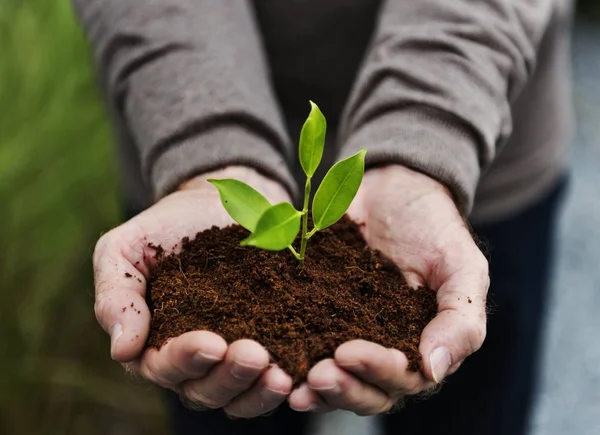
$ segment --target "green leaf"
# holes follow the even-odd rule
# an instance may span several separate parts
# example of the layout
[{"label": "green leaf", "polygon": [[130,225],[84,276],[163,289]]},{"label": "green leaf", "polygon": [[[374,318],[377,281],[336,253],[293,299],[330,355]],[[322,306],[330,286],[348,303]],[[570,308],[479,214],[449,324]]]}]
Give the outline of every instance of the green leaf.
[{"label": "green leaf", "polygon": [[325,140],[326,130],[326,119],[316,104],[310,101],[311,109],[310,113],[304,124],[300,135],[299,152],[300,163],[305,173],[308,177],[312,177],[320,163],[322,158]]},{"label": "green leaf", "polygon": [[312,213],[314,225],[316,229],[321,230],[331,226],[341,218],[349,207],[359,188],[364,174],[364,163],[366,150],[364,149],[354,155],[335,164],[327,173],[317,191],[313,200]]},{"label": "green leaf", "polygon": [[292,205],[286,202],[282,202],[273,206],[266,210],[260,218],[252,235],[240,242],[242,246],[253,246],[264,249],[276,251],[286,249],[294,240],[298,234],[300,227],[301,212],[297,211]]},{"label": "green leaf", "polygon": [[234,220],[249,231],[253,232],[261,216],[271,205],[267,199],[257,191],[243,182],[233,179],[209,179],[207,181],[214,185],[219,191],[221,201],[225,209]]}]

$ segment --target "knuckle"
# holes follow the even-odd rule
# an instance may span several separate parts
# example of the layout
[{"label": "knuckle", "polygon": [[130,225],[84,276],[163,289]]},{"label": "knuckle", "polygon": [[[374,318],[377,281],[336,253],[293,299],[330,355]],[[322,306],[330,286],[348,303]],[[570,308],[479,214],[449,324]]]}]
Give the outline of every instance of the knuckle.
[{"label": "knuckle", "polygon": [[194,411],[198,412],[203,411],[207,411],[211,409],[209,408],[204,406],[199,403],[192,401],[185,396],[180,393],[179,395],[179,399],[183,406],[188,409]]},{"label": "knuckle", "polygon": [[157,362],[155,358],[146,356],[142,358],[142,362],[140,365],[140,375],[148,381],[161,387],[166,388],[172,389],[174,386],[176,384],[165,375],[165,370],[163,367],[161,371],[161,364]]},{"label": "knuckle", "polygon": [[384,399],[378,400],[373,403],[367,404],[367,406],[363,403],[359,408],[350,408],[355,410],[355,414],[362,417],[384,413],[390,410],[393,405],[393,402],[387,395]]},{"label": "knuckle", "polygon": [[473,265],[475,270],[479,271],[479,276],[480,274],[482,288],[487,292],[490,284],[489,269],[489,265],[488,261],[482,253],[480,252],[475,259]]},{"label": "knuckle", "polygon": [[155,371],[151,368],[147,362],[145,362],[140,365],[139,369],[139,373],[141,377],[150,382],[155,384],[160,385],[159,378],[155,375]]},{"label": "knuckle", "polygon": [[370,413],[371,405],[370,403],[366,403],[363,397],[361,401],[361,398],[356,395],[348,395],[344,401],[347,409],[352,410],[356,413],[360,415],[362,413]]},{"label": "knuckle", "polygon": [[110,325],[106,324],[107,319],[110,314],[110,310],[111,308],[110,303],[110,299],[105,295],[107,294],[102,293],[97,296],[95,300],[94,307],[94,312],[97,320],[106,330]]},{"label": "knuckle", "polygon": [[474,271],[481,280],[481,284],[485,289],[486,291],[489,286],[490,276],[490,266],[488,261],[485,257],[481,251],[478,251],[473,258],[469,261],[471,269]]},{"label": "knuckle", "polygon": [[204,407],[211,409],[218,409],[224,406],[219,400],[212,398],[195,388],[193,384],[187,382],[182,388],[182,393],[185,398],[195,404],[199,404]]},{"label": "knuckle", "polygon": [[473,260],[473,266],[478,270],[487,275],[487,273],[489,269],[489,265],[488,261],[484,255],[479,251]]},{"label": "knuckle", "polygon": [[[238,404],[234,406],[224,406],[223,409],[224,413],[230,418],[241,419],[246,419],[256,417],[262,413],[254,411],[251,407],[247,406],[242,406]],[[263,410],[264,413],[268,412],[267,410]]]},{"label": "knuckle", "polygon": [[465,327],[470,353],[477,351],[482,345],[484,341],[486,334],[486,326],[485,319],[474,319],[467,323]]},{"label": "knuckle", "polygon": [[141,377],[150,382],[164,388],[172,388],[173,384],[166,379],[162,374],[157,364],[152,360],[154,359],[147,356],[143,356],[139,365],[139,373]]},{"label": "knuckle", "polygon": [[397,396],[400,397],[407,395],[409,396],[416,395],[422,392],[422,386],[420,383],[416,382],[411,385],[406,386],[401,390]]},{"label": "knuckle", "polygon": [[489,275],[489,272],[486,272],[482,280],[483,282],[483,286],[486,296],[489,289],[491,283],[491,279]]},{"label": "knuckle", "polygon": [[113,231],[104,234],[100,237],[96,243],[94,250],[93,257],[93,263],[97,263],[99,258],[106,250],[109,245],[112,238]]},{"label": "knuckle", "polygon": [[225,406],[224,408],[223,406],[223,411],[228,418],[238,419],[245,418],[250,418],[254,416],[248,415],[247,415],[237,407]]},{"label": "knuckle", "polygon": [[376,414],[383,404],[385,397],[379,397],[379,394],[376,395],[370,394],[366,386],[352,382],[340,380],[339,385],[341,389],[345,393],[342,397],[344,408],[360,416],[364,416]]}]

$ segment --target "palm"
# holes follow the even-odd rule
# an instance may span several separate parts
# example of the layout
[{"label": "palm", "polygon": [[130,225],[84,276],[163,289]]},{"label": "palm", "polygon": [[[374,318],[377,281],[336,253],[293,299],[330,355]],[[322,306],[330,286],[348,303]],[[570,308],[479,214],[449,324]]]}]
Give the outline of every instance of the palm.
[{"label": "palm", "polygon": [[361,225],[361,230],[369,246],[380,251],[394,262],[401,270],[411,286],[427,285],[436,290],[442,285],[445,277],[440,272],[440,263],[444,261],[445,254],[454,249],[458,249],[466,243],[472,248],[471,237],[449,194],[442,186],[425,176],[416,174],[426,182],[417,187],[408,184],[404,178],[394,177],[392,172],[383,182],[367,173],[360,191],[347,214]]},{"label": "palm", "polygon": [[[182,237],[194,237],[197,233],[213,226],[226,226],[233,222],[221,205],[217,191],[203,179],[199,178],[186,183],[183,189],[164,198],[147,210],[102,237],[97,244],[94,254],[96,293],[95,312],[100,323],[111,336],[111,354],[114,360],[127,364],[147,379],[163,387],[177,391],[186,400],[212,408],[223,408],[232,415],[251,418],[276,408],[290,392],[292,379],[276,366],[269,366],[269,356],[265,349],[257,343],[249,340],[241,340],[228,344],[222,337],[207,331],[192,331],[168,341],[160,350],[144,349],[150,322],[150,312],[145,301],[146,282],[156,262],[154,245],[161,245],[167,253],[180,250]],[[226,169],[212,175],[226,178],[231,176],[241,178],[253,185],[272,201],[284,201],[289,199],[283,188],[276,183],[259,175],[254,171],[234,168],[230,171]],[[122,309],[130,305],[134,310]]]},{"label": "palm", "polygon": [[339,408],[362,414],[373,414],[387,411],[403,395],[414,394],[429,388],[457,368],[466,357],[479,348],[485,335],[485,300],[488,284],[487,263],[475,244],[448,191],[433,179],[400,166],[391,166],[368,171],[358,193],[348,212],[349,216],[358,223],[368,244],[394,261],[412,286],[425,285],[437,292],[438,314],[422,332],[420,350],[423,360],[423,373],[412,373],[407,370],[408,362],[402,352],[359,340],[347,342],[337,349],[334,359],[322,361],[313,368],[308,376],[308,388],[297,390],[288,399],[296,409],[311,406],[324,410]]},{"label": "palm", "polygon": [[139,249],[143,250],[146,258],[153,256],[154,250],[149,244],[160,246],[168,253],[176,251],[180,248],[182,238],[187,237],[193,238],[197,233],[215,226],[222,227],[232,224],[232,220],[220,204],[217,192],[207,191],[196,191],[190,190],[176,192],[166,197],[128,222],[123,227],[123,243],[132,246],[140,244]]}]

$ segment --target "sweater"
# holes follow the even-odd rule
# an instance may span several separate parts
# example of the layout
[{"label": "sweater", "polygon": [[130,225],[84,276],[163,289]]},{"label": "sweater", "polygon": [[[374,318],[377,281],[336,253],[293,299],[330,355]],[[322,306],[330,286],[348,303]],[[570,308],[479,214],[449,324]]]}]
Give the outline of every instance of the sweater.
[{"label": "sweater", "polygon": [[297,138],[309,110],[308,99],[316,101],[328,119],[328,135],[323,167],[366,147],[366,169],[386,164],[400,163],[437,179],[450,190],[460,211],[477,224],[506,218],[528,207],[548,192],[563,174],[573,122],[570,85],[569,40],[572,6],[570,0],[254,0],[72,0],[94,53],[97,69],[118,136],[119,152],[127,202],[140,209],[175,190],[182,182],[194,176],[229,165],[248,165],[280,182],[295,196],[303,182],[297,155]]}]

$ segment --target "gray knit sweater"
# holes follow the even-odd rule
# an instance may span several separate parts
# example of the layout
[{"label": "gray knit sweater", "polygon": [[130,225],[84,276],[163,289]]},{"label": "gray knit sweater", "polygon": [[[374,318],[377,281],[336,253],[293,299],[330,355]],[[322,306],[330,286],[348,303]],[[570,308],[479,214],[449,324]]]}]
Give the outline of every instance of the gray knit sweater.
[{"label": "gray knit sweater", "polygon": [[367,147],[367,167],[397,162],[426,173],[450,187],[461,210],[476,222],[500,219],[521,210],[544,195],[562,175],[572,122],[569,82],[569,33],[571,2],[567,0],[227,0],[73,0],[93,48],[98,69],[120,137],[120,154],[129,202],[140,208],[169,193],[188,177],[231,164],[250,165],[283,183],[292,192],[297,192],[300,172],[295,151],[301,125],[309,110],[308,99],[317,102],[329,120],[328,163]]}]

